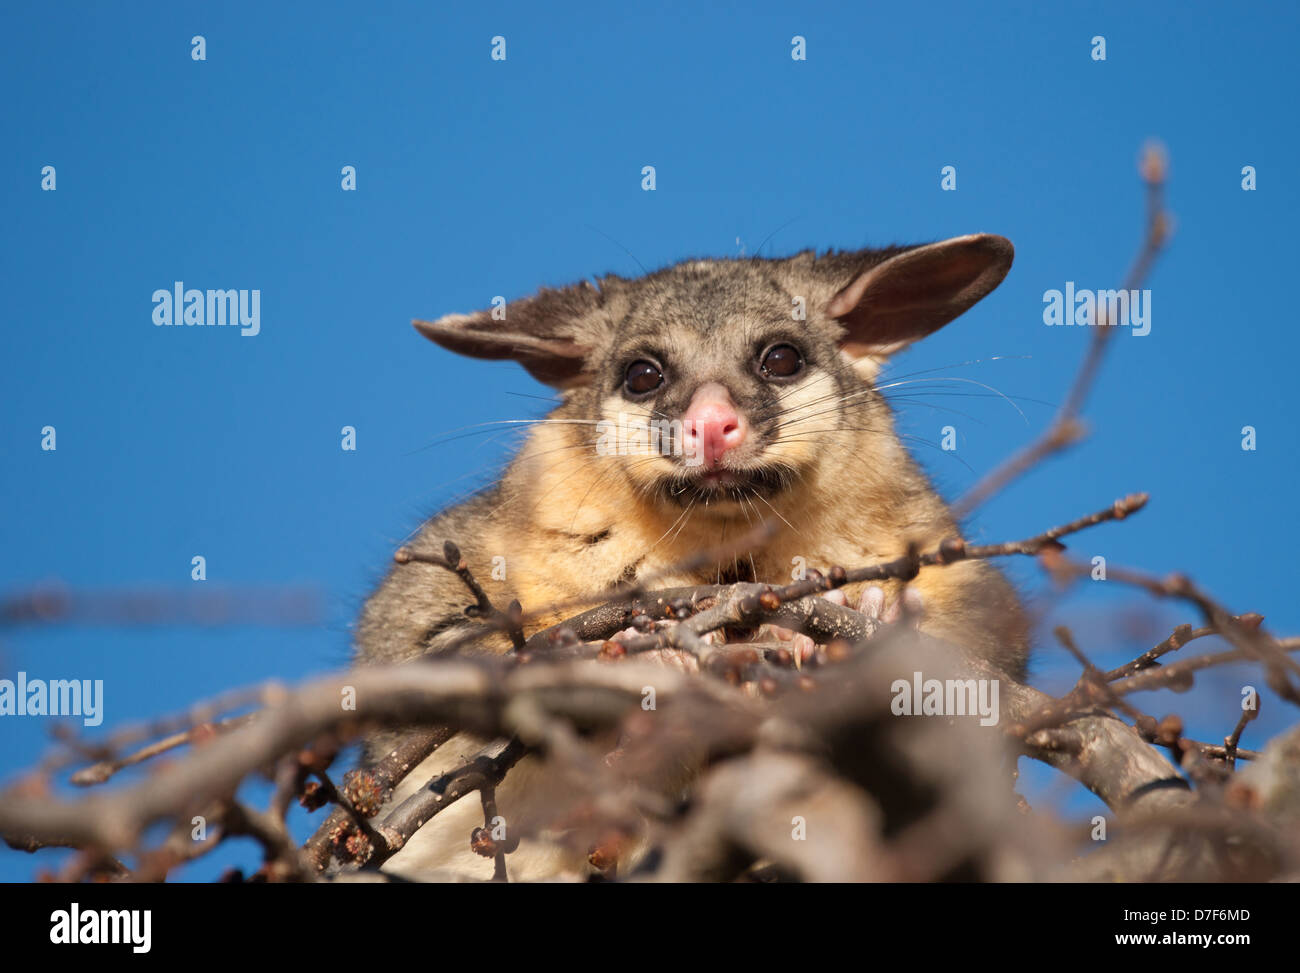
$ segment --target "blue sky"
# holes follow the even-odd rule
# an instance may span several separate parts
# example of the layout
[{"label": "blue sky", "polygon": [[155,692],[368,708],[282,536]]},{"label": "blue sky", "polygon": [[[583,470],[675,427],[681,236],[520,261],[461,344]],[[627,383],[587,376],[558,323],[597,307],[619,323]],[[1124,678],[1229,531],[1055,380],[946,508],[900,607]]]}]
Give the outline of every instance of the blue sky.
[{"label": "blue sky", "polygon": [[[347,660],[350,622],[404,535],[437,508],[487,482],[510,454],[509,436],[445,437],[472,424],[541,415],[545,390],[512,364],[463,361],[419,338],[408,323],[587,277],[704,256],[917,242],[984,230],[1009,236],[1018,252],[1008,280],[973,311],[899,358],[890,371],[980,381],[1013,398],[1023,413],[968,381],[928,384],[898,403],[905,433],[937,444],[944,424],[959,430],[955,454],[919,445],[917,454],[950,497],[1044,426],[1084,348],[1087,329],[1045,327],[1042,294],[1053,287],[1116,287],[1141,235],[1142,192],[1134,163],[1147,137],[1167,144],[1176,237],[1152,278],[1151,334],[1119,334],[1087,413],[1094,437],[1006,492],[973,519],[969,536],[990,541],[1027,536],[1142,489],[1153,494],[1148,511],[1080,538],[1075,553],[1156,571],[1185,570],[1236,611],[1260,610],[1276,632],[1300,631],[1291,552],[1299,445],[1290,392],[1299,342],[1289,313],[1296,219],[1295,4],[1254,5],[1247,14],[1209,3],[855,5],[604,5],[260,4],[6,4],[0,19],[0,183],[6,311],[0,396],[0,592],[58,578],[71,587],[191,589],[191,557],[205,556],[210,586],[316,586],[326,608],[315,626],[15,627],[0,629],[0,671],[105,680],[106,726],[180,710],[201,696],[273,677],[293,681]],[[1095,583],[1053,607],[1098,661],[1114,663],[1145,649],[1189,613]],[[261,290],[261,333],[153,326],[151,294],[174,285]],[[1177,708],[1203,740],[1230,731],[1243,671],[1207,676],[1190,697],[1140,697],[1158,714]],[[48,722],[12,717],[0,720],[0,776],[7,777],[41,753]],[[1036,666],[1040,686],[1063,689],[1073,672],[1045,642]],[[1246,743],[1258,743],[1294,718],[1269,694]],[[1095,806],[1030,770],[1030,798]],[[2,850],[0,879],[26,880],[39,861]],[[1036,601],[1046,593],[1031,564],[1013,565],[1016,578]],[[206,880],[249,847],[198,864],[186,876]],[[641,191],[641,166],[656,166],[657,190]],[[357,451],[340,450],[342,426],[357,428]],[[944,165],[957,167],[957,191],[939,189]],[[356,166],[357,191],[340,189],[342,166]],[[792,36],[807,38],[807,61],[790,59]],[[57,451],[41,451],[42,427],[57,428]],[[1241,190],[1244,165],[1257,167],[1258,190]],[[206,37],[207,61],[191,60],[192,36]],[[1241,450],[1242,426],[1257,428],[1258,449]],[[489,58],[492,36],[506,37],[506,61]],[[1107,60],[1091,60],[1092,36],[1106,37]],[[57,190],[40,190],[45,165],[56,167]]]}]

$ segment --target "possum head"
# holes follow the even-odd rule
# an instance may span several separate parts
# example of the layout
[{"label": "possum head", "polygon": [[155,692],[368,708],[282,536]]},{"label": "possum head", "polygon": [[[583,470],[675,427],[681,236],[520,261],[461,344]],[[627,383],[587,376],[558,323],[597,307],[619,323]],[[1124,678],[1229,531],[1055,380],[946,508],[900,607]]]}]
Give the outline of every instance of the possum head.
[{"label": "possum head", "polygon": [[954,319],[997,286],[1012,265],[1013,245],[1002,237],[981,233],[926,245],[814,255],[810,250],[785,259],[750,258],[690,260],[632,280],[613,275],[561,289],[548,289],[506,306],[504,316],[487,311],[414,323],[423,334],[449,350],[474,357],[517,360],[536,378],[565,391],[564,415],[575,418],[592,453],[615,463],[638,494],[668,505],[699,503],[724,517],[757,496],[767,501],[789,490],[855,434],[872,431],[893,437],[888,407],[872,383],[884,359]]}]

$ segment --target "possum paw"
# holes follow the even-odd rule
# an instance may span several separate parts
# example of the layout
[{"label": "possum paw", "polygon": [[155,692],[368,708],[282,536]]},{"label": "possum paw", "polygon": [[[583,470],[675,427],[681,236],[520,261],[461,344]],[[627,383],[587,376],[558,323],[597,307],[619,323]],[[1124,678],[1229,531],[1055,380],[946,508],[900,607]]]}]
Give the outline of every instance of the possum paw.
[{"label": "possum paw", "polygon": [[875,620],[888,624],[896,623],[905,619],[915,626],[924,616],[924,601],[919,592],[912,588],[905,588],[902,596],[886,607],[884,591],[877,586],[870,586],[862,592],[858,608],[860,612]]},{"label": "possum paw", "polygon": [[[822,597],[840,606],[852,607],[876,622],[887,624],[903,622],[918,626],[924,614],[924,603],[920,593],[910,588],[904,589],[902,598],[887,605],[884,590],[877,586],[871,586],[863,590],[857,605],[848,606],[846,596],[840,588],[823,593]],[[791,649],[797,665],[801,666],[814,659],[822,648],[811,637],[777,626],[768,626],[772,635],[781,640],[791,642]]]},{"label": "possum paw", "polygon": [[[654,662],[683,673],[696,674],[700,671],[698,659],[691,653],[676,648],[664,648],[638,653],[630,658]],[[613,642],[638,637],[643,634],[635,628],[627,628],[612,636]],[[711,643],[716,641],[711,637],[714,633],[704,636],[705,641]]]},{"label": "possum paw", "polygon": [[[779,640],[791,642],[791,650],[797,666],[801,667],[812,660],[816,654],[818,646],[810,637],[776,625],[769,625],[763,627]],[[820,596],[835,604],[842,606],[847,606],[847,602],[844,592],[839,589],[833,589],[824,593]]]},{"label": "possum paw", "polygon": [[657,650],[652,650],[641,654],[644,658],[680,672],[697,675],[700,671],[699,661],[693,654],[679,649],[666,648]]}]

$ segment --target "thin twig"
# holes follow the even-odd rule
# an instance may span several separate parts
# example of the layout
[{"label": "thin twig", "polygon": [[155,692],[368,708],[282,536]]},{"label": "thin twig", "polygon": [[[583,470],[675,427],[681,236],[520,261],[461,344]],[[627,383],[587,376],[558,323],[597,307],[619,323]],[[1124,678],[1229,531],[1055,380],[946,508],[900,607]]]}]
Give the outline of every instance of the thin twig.
[{"label": "thin twig", "polygon": [[[986,475],[953,506],[954,515],[959,522],[1011,483],[1052,455],[1080,441],[1086,434],[1085,427],[1078,417],[1094,384],[1114,328],[1101,311],[1101,319],[1096,322],[1087,352],[1064,403],[1050,425],[1038,439]],[[1142,246],[1126,276],[1121,289],[1128,291],[1140,289],[1170,234],[1170,219],[1163,207],[1163,191],[1167,165],[1162,148],[1152,143],[1146,148],[1140,167],[1141,175],[1147,186],[1147,226]]]}]

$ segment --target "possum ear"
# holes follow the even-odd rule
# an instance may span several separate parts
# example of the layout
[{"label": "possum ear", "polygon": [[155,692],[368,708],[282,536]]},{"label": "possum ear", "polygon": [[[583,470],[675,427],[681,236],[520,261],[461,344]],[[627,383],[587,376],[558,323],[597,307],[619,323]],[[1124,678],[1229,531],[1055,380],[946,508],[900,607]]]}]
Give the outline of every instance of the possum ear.
[{"label": "possum ear", "polygon": [[475,358],[517,361],[541,382],[563,389],[582,384],[585,361],[607,328],[601,292],[588,281],[561,289],[544,289],[533,296],[486,311],[448,315],[432,322],[417,320],[412,323],[419,332],[448,350]]},{"label": "possum ear", "polygon": [[963,313],[995,288],[1005,277],[1013,261],[1014,249],[1009,240],[992,234],[975,234],[894,252],[859,273],[830,300],[826,311],[846,328],[841,347],[852,357],[884,357],[933,332]]}]

